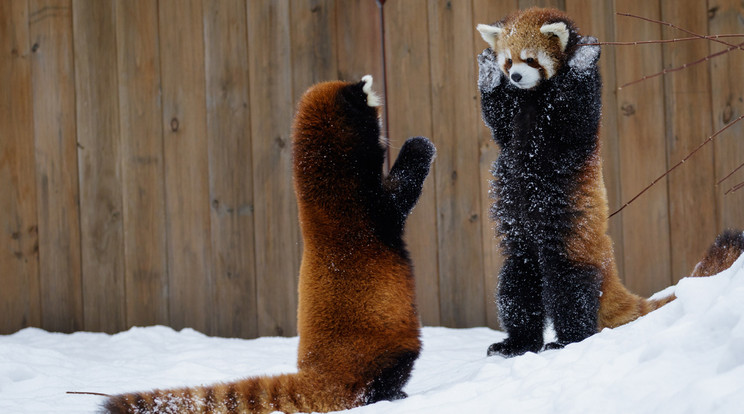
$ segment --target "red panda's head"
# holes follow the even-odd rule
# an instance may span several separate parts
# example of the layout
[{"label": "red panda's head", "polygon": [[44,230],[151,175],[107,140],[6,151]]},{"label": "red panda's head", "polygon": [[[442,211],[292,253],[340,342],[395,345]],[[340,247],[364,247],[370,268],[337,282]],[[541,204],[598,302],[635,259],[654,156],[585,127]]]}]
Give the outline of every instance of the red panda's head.
[{"label": "red panda's head", "polygon": [[570,46],[576,43],[577,33],[573,22],[562,12],[555,9],[532,8],[522,11],[518,11],[492,25],[478,24],[477,29],[496,55],[499,66],[513,85],[522,89],[530,89],[555,75],[566,62]]}]

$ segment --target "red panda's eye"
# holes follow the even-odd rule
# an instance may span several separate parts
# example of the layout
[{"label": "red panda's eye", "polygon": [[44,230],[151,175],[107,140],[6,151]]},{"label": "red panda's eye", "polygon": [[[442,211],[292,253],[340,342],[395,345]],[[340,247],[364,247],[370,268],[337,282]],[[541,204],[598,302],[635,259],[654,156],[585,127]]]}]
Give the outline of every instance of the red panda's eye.
[{"label": "red panda's eye", "polygon": [[528,64],[533,64],[535,62],[534,58],[528,58],[524,61]]},{"label": "red panda's eye", "polygon": [[509,58],[507,60],[506,58],[506,63],[510,65],[512,64],[512,60],[513,59]]}]

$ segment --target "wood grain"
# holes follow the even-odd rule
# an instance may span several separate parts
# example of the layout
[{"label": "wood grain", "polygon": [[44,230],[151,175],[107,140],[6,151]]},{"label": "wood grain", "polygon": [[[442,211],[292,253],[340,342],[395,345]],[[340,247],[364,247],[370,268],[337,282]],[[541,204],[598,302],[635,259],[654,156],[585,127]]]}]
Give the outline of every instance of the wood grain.
[{"label": "wood grain", "polygon": [[[718,130],[744,114],[744,79],[740,74],[744,72],[744,52],[734,51],[710,61],[711,113],[712,130]],[[744,181],[744,167],[719,185],[715,190],[718,222],[716,224],[717,232],[727,228],[744,229],[744,189],[724,195],[727,190]],[[715,165],[716,183],[744,164],[744,122],[740,121],[713,141]],[[712,11],[709,17],[708,34],[734,33],[744,33],[743,9],[740,1],[732,0],[710,0],[708,8]],[[714,42],[709,42],[709,53],[716,53],[727,47]],[[744,40],[740,38],[730,43],[738,43]]]},{"label": "wood grain", "polygon": [[[388,81],[387,105],[389,117],[388,121],[392,151],[390,159],[394,160],[400,147],[408,137],[420,135],[432,138],[431,84],[429,48],[429,28],[426,1],[386,2],[385,36],[386,40],[386,69]],[[438,266],[435,177],[438,163],[435,159],[430,175],[425,182],[421,196],[406,225],[405,238],[413,261],[416,284],[417,306],[424,325],[439,325],[442,321],[440,315],[440,295]],[[441,144],[435,139],[431,139],[436,147]]]},{"label": "wood grain", "polygon": [[74,77],[71,3],[65,0],[31,0],[29,4],[29,29],[32,43],[31,68],[33,88],[34,136],[35,149],[39,250],[39,266],[41,313],[42,325],[46,330],[68,332],[83,329],[83,304],[82,297],[77,150],[75,112],[75,82]]},{"label": "wood grain", "polygon": [[[701,149],[686,163],[669,175],[669,201],[671,256],[671,272],[674,282],[690,274],[693,268],[717,234],[716,221],[714,157],[715,146],[707,145]],[[683,159],[713,133],[711,123],[711,94],[709,65],[695,65],[684,70],[665,76],[665,101],[667,132],[666,142],[668,162],[671,166]],[[662,19],[697,33],[706,34],[708,25],[707,6],[699,1],[687,0],[672,2],[661,2]],[[709,54],[709,45],[704,40],[677,44],[664,45],[664,68],[677,67]],[[667,28],[663,33],[664,39],[678,37],[680,33]]]},{"label": "wood grain", "polygon": [[166,217],[167,221],[170,324],[176,328],[190,327],[208,334],[214,334],[214,283],[211,259],[208,164],[208,153],[205,99],[204,46],[202,7],[201,1],[162,0],[158,6],[161,61],[165,172]]},{"label": "wood grain", "polygon": [[122,187],[120,161],[120,148],[117,76],[116,31],[113,3],[75,0],[73,6],[76,111],[77,119],[80,202],[80,212],[84,325],[86,330],[116,332],[124,329],[126,325],[124,278],[124,247],[122,217]]},{"label": "wood grain", "polygon": [[146,0],[117,0],[116,4],[116,38],[121,156],[126,300],[127,326],[137,326],[169,323],[168,272],[166,234],[162,109],[160,82],[160,56],[158,38],[158,11],[156,3]]},{"label": "wood grain", "polygon": [[[662,79],[654,78],[620,90],[617,95],[620,166],[622,176],[621,191],[624,201],[628,200],[667,169],[665,134],[664,89]],[[624,267],[625,282],[629,289],[641,295],[649,295],[666,287],[671,283],[671,267],[669,206],[666,181],[661,181],[622,212]],[[616,64],[617,82],[622,84],[662,70],[662,51],[658,43],[640,48],[630,47],[616,48]],[[616,40],[623,41],[661,39],[661,28],[657,25],[629,18],[623,18],[615,24]],[[621,11],[656,19],[660,18],[658,4],[644,1],[623,2]]]},{"label": "wood grain", "polygon": [[300,242],[301,238],[297,218],[297,209],[292,180],[292,159],[290,133],[291,120],[294,112],[293,105],[289,1],[248,1],[247,10],[248,44],[252,46],[249,65],[251,100],[251,128],[255,214],[256,279],[258,298],[258,335],[296,335],[297,282],[301,251]]},{"label": "wood grain", "polygon": [[373,87],[382,97],[383,93],[383,77],[380,24],[379,17],[379,8],[375,1],[361,0],[344,0],[335,2],[336,30],[336,37],[338,80],[355,81],[360,80],[362,76],[369,74],[373,75],[374,83]]},{"label": "wood grain", "polygon": [[438,145],[437,167],[434,171],[436,199],[441,324],[447,326],[478,326],[486,324],[482,235],[482,220],[488,220],[481,212],[480,176],[479,165],[473,161],[479,158],[478,125],[480,119],[476,105],[477,97],[472,29],[475,25],[472,19],[472,4],[468,2],[429,2],[428,12],[430,28],[429,47],[431,61],[438,63],[431,65],[432,138]]},{"label": "wood grain", "polygon": [[253,171],[249,98],[248,53],[245,2],[236,0],[216,2],[204,2],[205,59],[208,145],[209,149],[209,178],[211,209],[212,266],[215,286],[214,302],[219,305],[214,307],[216,332],[229,332],[233,335],[246,338],[257,336],[255,260],[254,232]]},{"label": "wood grain", "polygon": [[28,7],[26,1],[0,2],[0,128],[2,132],[0,142],[0,270],[0,281],[3,293],[0,303],[0,334],[8,334],[27,326],[41,326],[40,315],[37,210],[34,150],[33,108],[30,59],[31,49],[28,24]]}]

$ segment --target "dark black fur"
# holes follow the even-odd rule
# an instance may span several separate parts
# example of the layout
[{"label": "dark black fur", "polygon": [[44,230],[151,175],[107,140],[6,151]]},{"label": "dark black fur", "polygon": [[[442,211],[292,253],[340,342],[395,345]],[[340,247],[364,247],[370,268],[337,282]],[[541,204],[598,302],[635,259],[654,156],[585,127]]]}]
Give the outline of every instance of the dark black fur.
[{"label": "dark black fur", "polygon": [[[487,353],[509,356],[540,351],[543,345],[543,330],[547,317],[553,321],[559,341],[546,347],[553,348],[584,339],[596,332],[601,278],[598,269],[569,260],[566,249],[566,238],[582,212],[571,204],[571,195],[575,192],[578,174],[597,150],[601,103],[601,80],[595,60],[589,69],[578,71],[564,64],[557,74],[530,90],[521,90],[511,85],[503,74],[500,85],[491,90],[481,89],[482,110],[483,118],[501,152],[493,167],[493,197],[492,218],[498,222],[497,231],[502,240],[502,249],[506,259],[499,277],[498,302],[502,324],[509,336],[505,341],[491,345]],[[484,59],[481,64],[497,64]]]}]

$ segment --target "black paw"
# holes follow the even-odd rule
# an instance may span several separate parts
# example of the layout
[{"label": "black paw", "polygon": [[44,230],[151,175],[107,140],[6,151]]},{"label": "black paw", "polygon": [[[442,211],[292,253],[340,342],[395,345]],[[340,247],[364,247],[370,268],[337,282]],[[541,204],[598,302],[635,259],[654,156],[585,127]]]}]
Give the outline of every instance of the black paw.
[{"label": "black paw", "polygon": [[433,143],[428,139],[419,135],[418,137],[413,137],[406,140],[401,149],[401,154],[412,155],[422,159],[428,159],[430,164],[436,154],[436,149]]},{"label": "black paw", "polygon": [[566,344],[559,342],[553,342],[546,344],[543,348],[544,351],[551,350],[563,349],[567,344]]},{"label": "black paw", "polygon": [[478,55],[477,59],[479,66],[478,88],[482,91],[487,92],[491,91],[500,85],[504,76],[498,64],[496,55],[491,48],[487,48],[482,53]]},{"label": "black paw", "polygon": [[528,352],[533,352],[538,353],[541,349],[542,345],[541,341],[533,341],[529,342],[513,341],[509,338],[501,342],[492,344],[488,349],[487,354],[489,356],[500,355],[508,358],[509,357],[519,356]]},{"label": "black paw", "polygon": [[575,70],[580,71],[584,71],[594,67],[599,59],[601,52],[599,45],[582,46],[581,45],[598,43],[597,38],[589,36],[583,37],[579,40],[576,50],[569,60],[568,65]]}]

